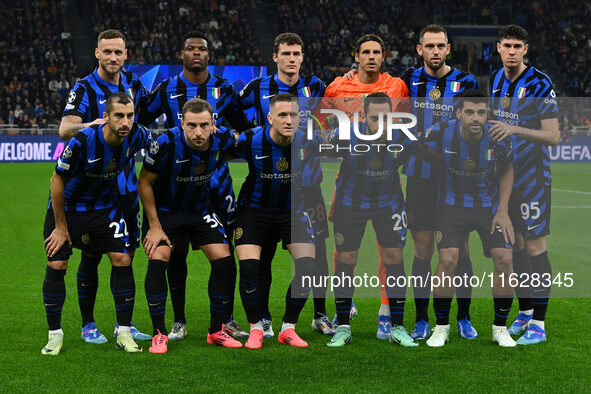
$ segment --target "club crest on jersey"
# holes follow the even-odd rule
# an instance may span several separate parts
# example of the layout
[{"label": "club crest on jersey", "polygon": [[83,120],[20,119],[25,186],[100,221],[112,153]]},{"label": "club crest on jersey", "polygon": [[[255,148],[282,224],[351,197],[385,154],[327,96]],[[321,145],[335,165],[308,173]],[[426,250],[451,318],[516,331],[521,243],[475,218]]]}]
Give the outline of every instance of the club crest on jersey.
[{"label": "club crest on jersey", "polygon": [[507,96],[506,96],[501,99],[501,106],[506,109],[507,108],[511,105],[511,98]]},{"label": "club crest on jersey", "polygon": [[114,171],[117,167],[117,163],[114,158],[113,160],[112,158],[111,162],[109,162],[105,168],[105,171],[109,173]]},{"label": "club crest on jersey", "polygon": [[460,82],[451,82],[451,83],[450,87],[452,92],[457,93],[460,89]]},{"label": "club crest on jersey", "polygon": [[311,91],[310,87],[306,86],[306,87],[301,88],[301,91],[304,97],[310,97],[311,95]]},{"label": "club crest on jersey", "polygon": [[212,97],[215,99],[219,99],[221,95],[221,88],[212,88]]},{"label": "club crest on jersey", "polygon": [[476,167],[476,162],[470,157],[469,157],[464,161],[463,165],[464,169],[468,170],[469,171],[474,170]]},{"label": "club crest on jersey", "polygon": [[377,158],[370,160],[370,166],[373,170],[377,170],[381,168],[382,168],[382,161]]},{"label": "club crest on jersey", "polygon": [[521,87],[520,89],[519,87],[517,94],[518,98],[520,98],[520,99],[524,97],[526,93],[526,89],[527,90],[525,87]]},{"label": "club crest on jersey", "polygon": [[194,167],[194,172],[198,175],[200,175],[204,173],[207,167],[206,166],[204,163],[200,163]]},{"label": "club crest on jersey", "polygon": [[283,157],[277,162],[276,167],[279,171],[285,171],[289,168],[289,164],[287,160]]},{"label": "club crest on jersey", "polygon": [[149,149],[150,153],[154,155],[155,154],[159,151],[159,145],[157,141],[155,140],[151,142],[150,145]]},{"label": "club crest on jersey", "polygon": [[433,100],[438,100],[441,96],[441,92],[437,87],[433,89],[429,92],[429,97]]},{"label": "club crest on jersey", "polygon": [[69,92],[68,98],[67,102],[70,103],[71,103],[76,99],[76,95],[75,90],[74,92],[73,90]]}]

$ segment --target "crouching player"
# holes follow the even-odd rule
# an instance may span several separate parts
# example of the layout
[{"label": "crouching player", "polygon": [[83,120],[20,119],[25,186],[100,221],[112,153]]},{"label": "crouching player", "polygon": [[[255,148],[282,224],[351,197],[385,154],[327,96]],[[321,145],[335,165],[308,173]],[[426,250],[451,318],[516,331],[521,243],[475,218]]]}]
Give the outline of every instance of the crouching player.
[{"label": "crouching player", "polygon": [[492,125],[487,122],[488,106],[488,95],[481,90],[469,89],[462,93],[456,111],[457,119],[436,124],[425,132],[426,145],[435,150],[443,160],[443,171],[439,190],[435,237],[439,253],[438,266],[433,279],[441,280],[433,291],[436,326],[426,344],[431,347],[442,347],[449,339],[449,311],[454,291],[453,278],[458,262],[460,247],[469,233],[475,230],[479,233],[486,257],[493,257],[494,275],[492,290],[494,302],[494,320],[492,328],[492,340],[502,347],[512,347],[517,344],[510,336],[505,326],[508,314],[511,308],[513,289],[506,280],[512,272],[512,251],[511,246],[514,242],[514,232],[508,213],[508,205],[513,183],[513,167],[511,142],[507,139],[499,142],[493,141],[488,132]]},{"label": "crouching player", "polygon": [[[312,226],[302,203],[297,205],[292,198],[292,182],[301,182],[301,171],[305,164],[295,166],[292,157],[293,142],[299,123],[299,105],[292,95],[284,92],[271,97],[268,117],[269,125],[248,130],[238,138],[234,151],[235,155],[247,161],[249,166],[249,173],[241,189],[238,200],[237,217],[235,223],[235,242],[240,268],[240,278],[239,287],[242,300],[250,326],[250,335],[245,347],[252,349],[260,348],[263,343],[264,334],[261,320],[263,312],[262,287],[258,280],[262,246],[267,244],[269,239],[281,239],[291,254],[295,267],[295,274],[287,291],[285,312],[278,342],[297,347],[308,347],[307,343],[299,337],[295,331],[295,325],[311,290],[310,282],[306,283],[302,278],[315,276],[315,247],[312,241],[313,234]],[[315,150],[303,144],[297,146],[300,152]]]},{"label": "crouching player", "polygon": [[[89,252],[104,251],[110,259],[113,267],[111,288],[115,302],[118,331],[116,346],[128,352],[142,352],[141,347],[137,346],[130,331],[135,295],[135,286],[130,255],[133,251],[133,243],[130,239],[125,218],[116,198],[117,177],[136,152],[148,145],[151,139],[150,133],[142,127],[134,124],[134,103],[126,93],[116,92],[107,97],[103,117],[105,123],[92,125],[79,131],[69,141],[56,165],[51,181],[50,201],[45,220],[44,233],[45,247],[48,260],[43,287],[43,297],[49,329],[49,341],[42,351],[44,355],[59,355],[63,342],[63,332],[61,328],[61,314],[66,292],[64,278],[73,247]],[[90,251],[90,244],[96,249]]]},{"label": "crouching player", "polygon": [[[398,168],[416,147],[417,136],[412,134],[407,135],[399,129],[394,129],[390,140],[388,137],[386,121],[388,114],[392,112],[392,99],[382,92],[375,92],[365,96],[360,134],[374,137],[375,146],[366,152],[355,154],[346,149],[339,150],[345,152],[335,184],[335,193],[333,201],[333,216],[337,265],[335,271],[335,276],[341,280],[334,290],[338,325],[335,335],[328,344],[329,347],[340,347],[352,342],[350,312],[355,288],[352,284],[367,221],[371,220],[374,228],[385,266],[385,291],[388,298],[390,317],[392,326],[388,335],[390,341],[405,347],[415,347],[419,344],[409,335],[403,326],[406,288],[402,283],[406,276],[402,252],[406,240],[407,222],[403,194],[401,189]],[[345,144],[344,148],[353,147],[365,141],[352,132],[350,139],[341,140],[340,130],[335,130],[329,140],[330,144]]]},{"label": "crouching player", "polygon": [[211,265],[208,287],[210,302],[210,325],[207,339],[208,343],[234,348],[243,346],[223,330],[222,324],[229,313],[234,284],[233,277],[234,263],[225,229],[213,211],[210,198],[210,179],[223,157],[224,152],[236,142],[232,132],[224,128],[213,134],[213,110],[210,104],[200,99],[193,99],[186,102],[182,109],[181,127],[170,129],[151,144],[145,158],[138,185],[145,216],[143,227],[145,251],[149,259],[145,283],[146,296],[153,325],[153,336],[150,353],[166,353],[168,340],[165,324],[165,313],[167,293],[166,271],[172,248],[176,242],[190,242],[194,250],[198,248],[202,249]]}]

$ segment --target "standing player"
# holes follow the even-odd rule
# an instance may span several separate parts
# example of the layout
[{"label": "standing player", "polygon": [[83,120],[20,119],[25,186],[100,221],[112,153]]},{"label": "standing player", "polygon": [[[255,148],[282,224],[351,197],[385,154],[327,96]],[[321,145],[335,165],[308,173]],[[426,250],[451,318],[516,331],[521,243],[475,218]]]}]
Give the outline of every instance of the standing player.
[{"label": "standing player", "polygon": [[[278,342],[297,347],[308,347],[307,342],[303,341],[295,331],[295,325],[311,290],[303,281],[304,277],[312,278],[315,274],[315,251],[312,227],[303,203],[297,204],[292,199],[292,182],[301,181],[304,162],[294,166],[292,155],[292,143],[299,125],[299,105],[293,96],[287,93],[280,93],[271,98],[268,118],[269,126],[259,127],[241,134],[237,142],[234,153],[248,162],[249,172],[239,194],[235,235],[236,252],[240,262],[240,292],[248,320],[251,328],[249,338],[245,346],[252,349],[261,348],[264,338],[263,327],[261,320],[263,309],[258,271],[260,266],[261,248],[268,242],[267,238],[282,241],[287,247],[294,261],[295,273],[286,295],[286,307],[281,330],[278,336]],[[315,150],[303,143],[296,146],[304,152]]]},{"label": "standing player", "polygon": [[436,241],[438,246],[439,260],[435,276],[439,277],[440,285],[434,288],[433,301],[437,322],[432,334],[426,342],[429,347],[442,347],[449,339],[449,312],[454,290],[453,277],[458,263],[460,247],[469,233],[475,230],[479,233],[486,256],[492,257],[494,266],[493,292],[494,306],[494,320],[492,328],[492,340],[503,347],[512,347],[516,345],[505,327],[507,317],[511,307],[513,290],[506,280],[512,272],[512,255],[510,243],[514,243],[514,233],[508,213],[508,206],[513,183],[513,171],[511,143],[508,139],[496,143],[488,133],[493,126],[486,122],[489,107],[487,94],[483,90],[465,90],[456,106],[457,120],[444,121],[436,124],[424,133],[427,144],[442,157],[443,165],[436,217]]},{"label": "standing player", "polygon": [[44,232],[45,245],[48,261],[43,287],[43,296],[49,328],[49,342],[42,350],[43,355],[58,355],[63,343],[63,332],[61,328],[61,314],[66,292],[64,278],[73,246],[82,250],[93,249],[107,254],[113,264],[111,286],[114,299],[118,326],[117,347],[129,352],[142,352],[141,348],[134,342],[130,329],[135,297],[135,286],[130,254],[134,249],[125,218],[116,195],[118,175],[136,152],[147,145],[151,138],[148,131],[134,124],[134,104],[126,93],[115,92],[105,100],[104,124],[96,124],[81,130],[71,138],[57,163],[51,182],[50,201],[45,221]]},{"label": "standing player", "polygon": [[[380,72],[384,57],[385,46],[383,41],[379,36],[372,34],[366,34],[357,40],[355,48],[355,60],[358,64],[358,73],[355,73],[352,79],[337,77],[327,88],[325,97],[340,97],[345,98],[340,100],[326,100],[325,103],[346,112],[351,118],[353,113],[362,111],[363,107],[361,100],[350,100],[346,98],[363,97],[371,93],[378,92],[384,93],[389,97],[409,97],[409,90],[401,79],[393,77],[386,73]],[[382,287],[381,296],[381,305],[379,310],[377,338],[382,339],[390,338],[391,331],[390,310],[385,287]],[[380,250],[379,278],[384,285],[385,269],[383,262],[384,257]],[[355,315],[355,307],[353,303],[352,308],[352,315]],[[336,256],[335,258],[335,270],[336,268]]]},{"label": "standing player", "polygon": [[[125,36],[117,30],[107,30],[99,33],[95,55],[98,61],[98,67],[93,73],[78,81],[69,94],[59,129],[60,138],[69,139],[80,129],[105,122],[102,118],[107,98],[114,92],[125,92],[131,97],[137,114],[140,108],[147,103],[148,93],[137,76],[122,70],[127,56],[125,44]],[[82,338],[88,343],[104,343],[108,340],[97,328],[93,313],[98,285],[98,266],[102,254],[83,251],[77,274],[78,299],[82,317]],[[134,251],[139,245],[139,201],[137,195],[137,180],[133,156],[119,175],[117,193],[130,235],[130,240]],[[138,331],[132,324],[131,332],[135,340],[149,340],[151,337]],[[115,327],[115,337],[117,334],[117,327]]]},{"label": "standing player", "polygon": [[[150,96],[149,104],[140,115],[140,124],[150,124],[162,114],[166,115],[166,126],[170,128],[181,126],[183,105],[192,98],[199,98],[207,101],[213,108],[213,118],[216,125],[220,125],[226,121],[239,130],[244,130],[253,126],[238,108],[233,85],[225,79],[210,73],[207,68],[210,55],[208,41],[203,32],[191,31],[182,36],[180,58],[183,64],[183,72],[161,82]],[[168,338],[172,340],[180,340],[186,336],[185,298],[186,294],[188,242],[177,241],[173,249],[167,271],[174,316],[174,323]],[[226,161],[220,161],[220,167],[211,178],[211,197],[214,209],[228,230],[235,214],[235,200],[230,173]],[[225,331],[237,338],[243,338],[249,335],[242,330],[234,319],[230,318],[224,325]],[[232,312],[234,296],[232,297],[230,312]]]},{"label": "standing player", "polygon": [[[335,196],[333,200],[333,216],[337,264],[334,275],[342,281],[341,286],[335,287],[335,297],[338,325],[336,332],[328,346],[339,347],[351,342],[350,310],[354,288],[351,283],[367,221],[372,221],[383,258],[386,276],[385,287],[389,302],[389,319],[392,323],[390,341],[405,347],[415,347],[419,344],[409,336],[403,325],[404,308],[406,289],[397,278],[406,279],[402,251],[406,237],[406,213],[404,207],[404,198],[400,184],[398,168],[407,157],[415,142],[398,129],[389,141],[385,133],[375,140],[376,143],[396,147],[396,152],[389,152],[385,147],[380,150],[374,148],[368,152],[355,155],[345,154],[341,163],[335,187]],[[373,135],[386,128],[386,114],[392,111],[392,100],[385,93],[377,92],[365,97],[360,134]],[[355,134],[347,143],[353,146],[362,142]],[[335,144],[340,139],[336,131],[328,143]]]},{"label": "standing player", "polygon": [[514,262],[515,271],[521,278],[532,273],[539,276],[538,286],[531,285],[531,289],[516,287],[516,292],[519,302],[519,313],[509,331],[513,336],[528,330],[516,343],[521,344],[534,344],[546,341],[545,327],[544,323],[550,292],[552,271],[547,252],[546,237],[549,233],[550,216],[551,178],[548,145],[556,145],[559,141],[558,117],[556,99],[550,78],[539,70],[524,63],[523,59],[528,50],[528,34],[522,27],[515,25],[507,25],[500,30],[497,48],[503,63],[503,68],[493,73],[490,79],[490,91],[494,99],[494,113],[501,122],[494,121],[495,126],[489,131],[495,140],[502,140],[511,136],[514,152],[515,178],[514,189],[510,205],[511,217],[519,235]]},{"label": "standing player", "polygon": [[[475,89],[480,86],[473,75],[456,69],[445,64],[445,60],[450,50],[447,33],[443,27],[436,25],[428,25],[420,31],[420,41],[416,48],[418,53],[423,59],[423,68],[409,68],[402,77],[411,93],[413,113],[417,116],[417,130],[419,134],[439,121],[455,118],[454,107],[457,103],[456,97],[467,89]],[[416,155],[412,155],[402,170],[407,176],[406,200],[409,225],[414,243],[414,256],[411,275],[422,278],[424,285],[431,274],[431,260],[434,249],[435,212],[439,177],[438,168],[427,161],[420,160]],[[411,336],[416,339],[426,339],[429,333],[428,307],[430,294],[430,286],[415,287],[416,324]],[[458,305],[457,326],[460,336],[471,339],[476,337],[477,333],[470,321],[469,308],[471,300],[471,286],[456,288],[456,296]],[[456,276],[472,275],[473,271],[468,249],[468,238],[460,248],[460,255],[456,270]]]},{"label": "standing player", "polygon": [[[277,66],[277,74],[252,80],[240,93],[241,104],[243,109],[254,108],[256,121],[259,126],[269,125],[267,116],[270,106],[270,98],[280,93],[288,93],[296,97],[300,97],[300,107],[301,123],[305,125],[307,112],[311,111],[315,103],[313,98],[324,97],[325,87],[323,82],[315,76],[300,77],[300,70],[304,55],[304,43],[296,33],[281,33],[274,39],[274,46],[273,59]],[[328,236],[328,226],[325,205],[320,186],[322,179],[322,172],[319,159],[315,157],[304,171],[304,191],[306,210],[309,215],[315,230],[315,240],[318,275],[328,276],[328,265],[325,240]],[[272,278],[271,264],[276,250],[277,240],[268,239],[268,244],[264,245],[261,254],[260,278],[263,288],[263,325],[266,337],[273,337],[271,314],[269,310],[269,295]],[[312,322],[312,328],[327,335],[334,335],[334,329],[326,313],[326,287],[314,287],[313,291],[314,299],[314,318]]]},{"label": "standing player", "polygon": [[172,249],[178,240],[184,243],[191,242],[193,249],[201,248],[209,260],[211,267],[208,287],[211,319],[206,342],[226,347],[242,347],[241,343],[235,340],[223,330],[222,324],[231,312],[228,308],[234,293],[235,279],[235,264],[224,227],[214,212],[210,199],[210,180],[223,158],[224,152],[234,145],[235,139],[231,131],[221,127],[214,136],[213,108],[206,100],[192,99],[183,104],[181,127],[169,130],[152,143],[146,155],[138,183],[140,196],[147,220],[144,220],[144,247],[149,259],[145,283],[146,296],[153,325],[153,337],[150,353],[166,353],[168,339],[165,324],[166,297],[167,293],[166,270]]}]

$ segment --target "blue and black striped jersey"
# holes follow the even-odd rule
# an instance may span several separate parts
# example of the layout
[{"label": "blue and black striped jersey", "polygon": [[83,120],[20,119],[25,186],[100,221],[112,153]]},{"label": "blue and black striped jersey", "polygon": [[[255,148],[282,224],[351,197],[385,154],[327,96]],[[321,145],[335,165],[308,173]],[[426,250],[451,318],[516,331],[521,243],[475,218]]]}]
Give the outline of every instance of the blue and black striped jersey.
[{"label": "blue and black striped jersey", "polygon": [[[113,207],[116,203],[117,179],[123,168],[139,150],[148,146],[152,140],[152,135],[148,130],[141,126],[134,124],[130,134],[126,137],[121,145],[115,148],[106,143],[103,134],[103,125],[95,125],[81,130],[72,137],[57,162],[55,172],[59,175],[69,179],[65,188],[65,205],[66,211],[93,211]],[[51,198],[49,204],[51,207]]]},{"label": "blue and black striped jersey", "polygon": [[[402,77],[409,90],[413,114],[417,117],[416,131],[420,133],[429,128],[437,122],[454,119],[456,115],[454,108],[457,103],[457,96],[465,90],[479,88],[478,80],[471,74],[463,72],[451,66],[449,73],[440,78],[433,77],[426,72],[424,67],[416,68],[411,67],[405,71]],[[432,173],[432,164],[413,155],[412,154],[402,171],[408,176],[414,176],[424,179],[435,179],[438,175]]]},{"label": "blue and black striped jersey", "polygon": [[[541,129],[541,121],[545,119],[557,118],[558,114],[556,98],[551,79],[544,73],[532,66],[527,66],[523,73],[511,83],[505,76],[503,68],[492,73],[489,81],[491,94],[493,98],[493,117],[507,123],[535,130]],[[511,139],[513,145],[515,173],[514,187],[533,187],[551,184],[550,160],[548,146],[513,135]]]},{"label": "blue and black striped jersey", "polygon": [[[140,111],[148,102],[149,92],[143,85],[138,76],[129,72],[121,71],[118,85],[109,83],[101,79],[96,68],[93,73],[79,80],[69,94],[68,99],[63,113],[63,117],[72,115],[82,117],[82,123],[87,123],[103,117],[106,100],[109,95],[114,92],[123,92],[128,94],[133,100],[136,113],[136,121]],[[129,165],[126,166],[119,176],[118,183],[118,195],[124,195],[130,192],[137,191],[137,179],[134,160],[131,158]]]},{"label": "blue and black striped jersey", "polygon": [[[335,182],[335,193],[333,203],[341,206],[365,209],[369,209],[389,207],[403,200],[398,169],[417,146],[417,141],[412,140],[399,130],[395,129],[392,136],[392,140],[380,144],[379,150],[375,145],[365,153],[345,153]],[[350,146],[356,146],[367,143],[358,138],[355,133],[351,133],[350,140],[346,142]],[[330,137],[330,143],[338,144],[338,129],[336,129]],[[359,130],[361,134],[366,134],[366,125],[362,123]]]},{"label": "blue and black striped jersey", "polygon": [[[249,172],[239,194],[238,203],[238,209],[248,208],[278,211],[285,211],[298,208],[291,205],[291,188],[292,178],[301,178],[301,164],[294,169],[292,165],[292,146],[279,146],[270,137],[270,126],[264,127],[257,127],[240,135],[233,150],[233,154],[247,161],[249,168]],[[307,145],[298,145],[297,148],[306,151]],[[313,148],[307,150],[312,153]],[[314,140],[309,143],[314,145]]]},{"label": "blue and black striped jersey", "polygon": [[[288,86],[279,79],[278,74],[274,74],[263,78],[257,78],[249,82],[239,94],[240,103],[243,109],[255,108],[255,120],[258,126],[263,126],[268,124],[267,114],[269,113],[269,102],[271,97],[280,93],[289,93],[296,97],[300,97],[300,126],[306,127],[307,116],[321,102],[316,98],[320,98],[324,96],[326,89],[325,83],[315,76],[300,77],[298,83],[292,86]],[[304,171],[304,187],[312,187],[320,184],[322,180],[322,173],[319,159],[317,158],[311,161]]]},{"label": "blue and black striped jersey", "polygon": [[210,136],[211,146],[207,151],[200,151],[190,148],[186,141],[184,131],[179,128],[173,128],[158,137],[150,146],[144,159],[144,168],[148,171],[159,174],[153,186],[157,210],[174,212],[183,211],[197,211],[205,213],[213,209],[210,198],[210,179],[223,160],[225,151],[234,145],[235,139],[231,131],[222,127],[217,133]]},{"label": "blue and black striped jersey", "polygon": [[[211,73],[205,83],[200,85],[187,80],[182,73],[161,82],[151,95],[147,106],[140,116],[140,124],[150,124],[163,113],[166,117],[166,124],[168,128],[181,127],[182,107],[190,99],[199,98],[208,102],[213,108],[214,112],[213,116],[216,125],[229,124],[237,130],[244,130],[252,127],[252,123],[248,122],[246,116],[238,107],[237,98],[233,85],[227,80]],[[224,223],[228,224],[234,219],[235,211],[235,198],[232,180],[228,166],[225,161],[221,161],[220,166],[211,178],[211,196],[213,207]]]},{"label": "blue and black striped jersey", "polygon": [[498,203],[498,181],[504,167],[513,161],[511,143],[509,139],[498,142],[494,142],[489,136],[488,129],[493,125],[486,123],[482,137],[478,144],[469,144],[460,134],[461,121],[452,120],[435,124],[429,129],[425,133],[422,137],[426,144],[441,155],[445,163],[443,167],[440,182],[438,202],[457,207],[468,207],[472,208],[493,207]]},{"label": "blue and black striped jersey", "polygon": [[161,82],[150,95],[149,102],[142,112],[139,120],[140,124],[151,124],[163,113],[166,117],[166,124],[167,128],[180,127],[183,106],[190,99],[199,98],[208,102],[213,108],[213,117],[216,125],[220,126],[227,120],[236,130],[242,130],[252,127],[252,124],[248,123],[245,115],[238,107],[237,97],[233,85],[227,80],[211,73],[204,84],[196,84],[186,79],[184,75],[181,73]]}]

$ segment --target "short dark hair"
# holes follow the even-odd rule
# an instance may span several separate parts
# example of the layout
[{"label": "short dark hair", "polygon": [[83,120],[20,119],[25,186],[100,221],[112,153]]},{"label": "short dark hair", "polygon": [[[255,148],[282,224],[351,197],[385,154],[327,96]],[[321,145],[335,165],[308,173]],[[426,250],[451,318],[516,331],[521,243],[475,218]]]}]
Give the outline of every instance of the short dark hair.
[{"label": "short dark hair", "polygon": [[392,111],[392,101],[390,97],[384,93],[382,92],[375,92],[366,96],[364,100],[364,111],[367,115],[370,104],[382,104],[387,103],[389,106],[389,110]]},{"label": "short dark hair", "polygon": [[504,39],[508,39],[513,38],[522,41],[526,44],[528,43],[528,33],[522,26],[514,25],[507,25],[502,27],[499,32],[498,39],[499,42]]},{"label": "short dark hair", "polygon": [[478,103],[485,103],[488,108],[489,100],[489,96],[487,92],[482,89],[467,89],[461,93],[457,96],[459,99],[456,108],[462,110],[465,102]]},{"label": "short dark hair", "polygon": [[275,95],[270,99],[269,104],[270,107],[274,107],[275,103],[280,102],[285,102],[294,103],[298,104],[298,108],[299,107],[299,103],[297,103],[296,97],[293,95],[289,93],[281,93]]},{"label": "short dark hair", "polygon": [[181,40],[181,45],[180,47],[181,51],[184,47],[186,41],[191,38],[198,38],[202,39],[208,43],[209,44],[207,37],[203,32],[197,31],[190,31],[185,34],[184,35]]},{"label": "short dark hair", "polygon": [[385,52],[385,45],[383,40],[378,35],[372,34],[365,34],[358,39],[355,45],[355,53],[359,53],[360,48],[363,43],[370,41],[374,41],[379,43],[383,52]]},{"label": "short dark hair", "polygon": [[126,93],[122,92],[114,92],[109,95],[106,100],[105,107],[105,113],[110,114],[113,108],[113,104],[118,103],[126,105],[133,102],[130,97]]},{"label": "short dark hair", "polygon": [[213,117],[213,109],[211,105],[206,101],[202,99],[197,98],[186,101],[182,108],[182,115],[184,119],[186,112],[189,112],[197,114],[206,111],[210,113]]},{"label": "short dark hair", "polygon": [[104,39],[110,39],[121,38],[123,41],[125,45],[126,42],[126,38],[124,34],[118,30],[114,29],[110,29],[102,32],[98,35],[97,42],[97,48],[99,43],[99,42]]},{"label": "short dark hair", "polygon": [[304,49],[304,45],[303,41],[299,35],[295,33],[290,32],[286,32],[278,35],[274,40],[274,44],[273,53],[278,54],[280,44],[293,45],[300,45],[303,54]]},{"label": "short dark hair", "polygon": [[421,45],[422,43],[423,38],[426,33],[444,33],[446,40],[448,40],[448,36],[447,32],[445,28],[439,25],[435,24],[429,24],[422,29],[419,34],[420,40]]}]

